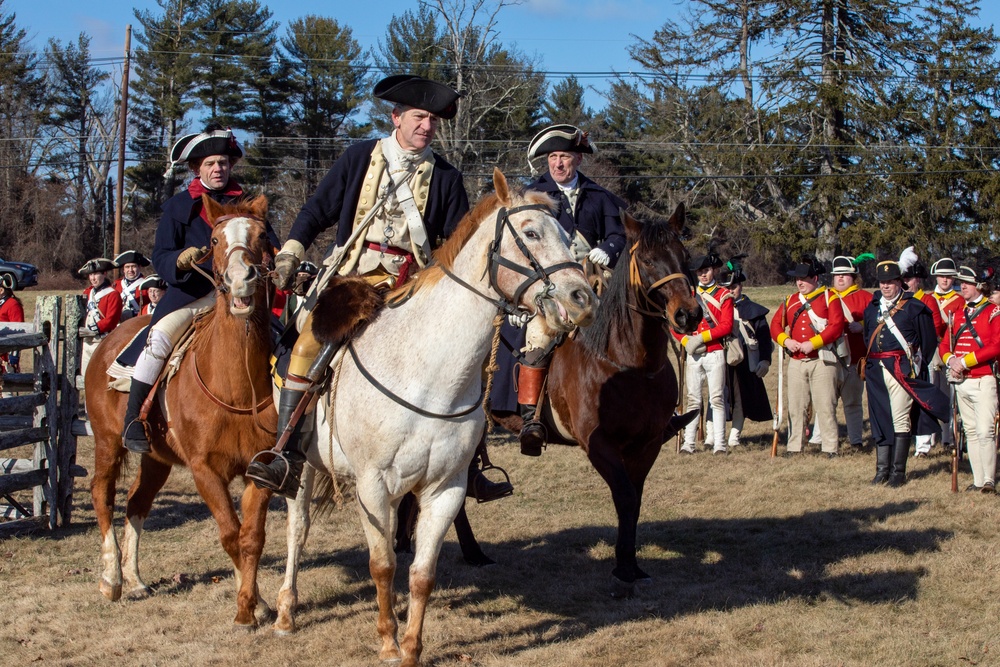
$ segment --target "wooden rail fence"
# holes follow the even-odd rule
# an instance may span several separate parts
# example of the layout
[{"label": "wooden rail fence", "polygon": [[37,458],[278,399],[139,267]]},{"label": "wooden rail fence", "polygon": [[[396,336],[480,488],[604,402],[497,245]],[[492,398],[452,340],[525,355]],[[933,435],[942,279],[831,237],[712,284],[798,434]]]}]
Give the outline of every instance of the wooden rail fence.
[{"label": "wooden rail fence", "polygon": [[[0,458],[0,533],[0,537],[46,528],[68,527],[72,515],[74,478],[87,476],[87,470],[76,464],[77,436],[88,434],[88,425],[77,417],[79,399],[77,379],[80,351],[78,329],[84,310],[83,297],[74,295],[38,297],[33,324],[19,326],[0,322],[0,353],[31,350],[32,373],[5,373],[0,378],[3,396],[0,400],[0,457],[9,450],[34,445],[32,458]],[[14,496],[32,490],[31,508]]]}]

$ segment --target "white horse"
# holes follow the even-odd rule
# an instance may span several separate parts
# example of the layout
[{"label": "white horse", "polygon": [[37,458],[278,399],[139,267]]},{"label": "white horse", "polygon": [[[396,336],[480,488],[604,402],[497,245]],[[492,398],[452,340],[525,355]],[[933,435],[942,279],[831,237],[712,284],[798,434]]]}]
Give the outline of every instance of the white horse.
[{"label": "white horse", "polygon": [[[349,474],[356,479],[357,504],[370,550],[370,571],[376,585],[379,610],[377,628],[382,640],[379,658],[417,666],[422,649],[422,629],[428,598],[435,584],[436,565],[445,535],[465,500],[468,467],[485,427],[481,371],[491,346],[494,318],[505,301],[543,316],[551,328],[561,332],[591,322],[597,299],[570,253],[566,235],[552,215],[553,200],[540,193],[511,194],[503,174],[494,171],[495,194],[487,195],[466,217],[410,287],[410,296],[400,307],[383,309],[364,331],[332,360],[332,382],[317,402],[313,441],[305,444],[308,461],[300,491],[288,508],[288,557],[285,581],[278,595],[276,633],[293,632],[299,558],[307,537],[314,468],[330,474]],[[420,506],[414,559],[409,574],[410,599],[406,632],[399,642],[393,583],[396,561],[393,544],[399,502],[407,492],[414,492]]]}]

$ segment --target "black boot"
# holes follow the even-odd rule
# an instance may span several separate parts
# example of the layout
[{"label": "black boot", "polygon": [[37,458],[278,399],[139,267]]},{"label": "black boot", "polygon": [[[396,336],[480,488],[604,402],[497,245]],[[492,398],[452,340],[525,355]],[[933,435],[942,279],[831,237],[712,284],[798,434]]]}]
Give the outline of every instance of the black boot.
[{"label": "black boot", "polygon": [[[259,488],[269,489],[288,498],[294,498],[298,493],[301,475],[305,457],[300,448],[301,418],[290,426],[291,432],[282,451],[269,450],[260,454],[273,454],[273,458],[268,463],[263,463],[255,457],[249,465],[245,474]],[[277,433],[279,438],[288,429],[293,413],[307,392],[283,387],[280,393],[278,405],[278,420]]]},{"label": "black boot", "polygon": [[124,420],[123,439],[123,444],[129,451],[137,453],[149,453],[151,449],[143,422],[139,420],[142,405],[152,389],[152,385],[132,379],[129,394],[126,412]]},{"label": "black boot", "polygon": [[[479,503],[491,501],[512,495],[513,487],[506,473],[503,469],[492,465],[486,450],[485,433],[477,448],[476,453],[470,463],[468,474],[467,496],[475,498]],[[483,471],[487,469],[495,470],[504,475],[504,481],[494,482],[487,478]]]},{"label": "black boot", "polygon": [[520,411],[523,421],[523,425],[519,435],[521,454],[529,456],[540,456],[546,441],[547,433],[544,425],[536,419],[537,405],[519,405]]},{"label": "black boot", "polygon": [[910,434],[904,435],[896,435],[892,453],[892,466],[888,482],[888,486],[893,487],[898,487],[906,484],[906,464],[909,453],[912,437]]},{"label": "black boot", "polygon": [[889,478],[891,462],[892,446],[888,443],[877,445],[876,450],[877,457],[876,474],[871,483],[872,485],[885,484]]}]

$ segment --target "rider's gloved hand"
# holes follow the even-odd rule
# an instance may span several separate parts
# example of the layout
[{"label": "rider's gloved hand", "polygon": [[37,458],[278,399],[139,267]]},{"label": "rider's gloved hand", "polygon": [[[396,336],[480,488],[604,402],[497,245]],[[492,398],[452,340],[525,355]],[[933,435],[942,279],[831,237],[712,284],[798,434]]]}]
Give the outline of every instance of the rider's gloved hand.
[{"label": "rider's gloved hand", "polygon": [[290,289],[296,277],[300,261],[298,257],[291,253],[282,251],[275,257],[272,277],[272,281],[276,288],[280,290],[286,290]]},{"label": "rider's gloved hand", "polygon": [[599,248],[593,248],[588,255],[589,260],[593,263],[602,267],[608,267],[611,260],[607,252]]},{"label": "rider's gloved hand", "polygon": [[194,247],[189,247],[183,250],[178,256],[176,262],[177,269],[182,270],[189,270],[202,258],[208,254],[208,248],[204,246],[200,248]]}]

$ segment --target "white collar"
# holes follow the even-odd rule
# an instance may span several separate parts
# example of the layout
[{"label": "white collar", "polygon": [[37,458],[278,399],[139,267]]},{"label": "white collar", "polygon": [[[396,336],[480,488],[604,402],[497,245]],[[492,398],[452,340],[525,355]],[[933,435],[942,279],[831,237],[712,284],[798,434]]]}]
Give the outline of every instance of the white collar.
[{"label": "white collar", "polygon": [[405,169],[410,170],[416,165],[429,158],[432,152],[430,146],[420,151],[410,151],[403,148],[398,141],[397,136],[398,130],[394,130],[382,143],[382,147],[383,153],[390,151],[396,159]]},{"label": "white collar", "polygon": [[565,192],[569,192],[577,189],[579,182],[579,175],[577,172],[571,182],[565,185],[560,183],[556,182],[556,184],[561,191]]}]

